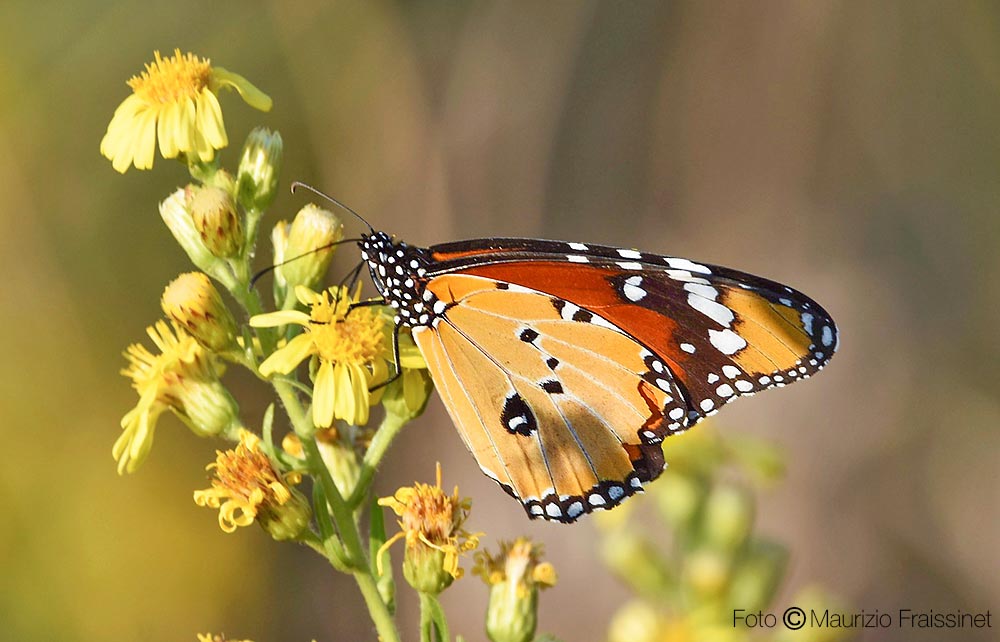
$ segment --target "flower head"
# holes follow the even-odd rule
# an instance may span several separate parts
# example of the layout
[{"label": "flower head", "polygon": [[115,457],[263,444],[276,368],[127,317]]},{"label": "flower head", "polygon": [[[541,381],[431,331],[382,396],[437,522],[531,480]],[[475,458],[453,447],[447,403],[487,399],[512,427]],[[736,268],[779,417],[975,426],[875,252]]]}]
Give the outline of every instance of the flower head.
[{"label": "flower head", "polygon": [[203,346],[213,351],[223,352],[236,346],[237,331],[235,320],[223,301],[219,293],[205,274],[200,272],[188,272],[180,275],[166,287],[161,298],[161,306],[165,314],[186,330]]},{"label": "flower head", "polygon": [[152,63],[147,63],[145,71],[127,81],[133,92],[117,109],[101,142],[101,153],[110,160],[117,171],[124,173],[133,163],[137,169],[150,169],[153,165],[154,153],[158,140],[161,156],[173,159],[182,153],[194,156],[205,162],[212,160],[215,152],[229,144],[217,95],[221,88],[235,89],[249,105],[263,111],[271,109],[271,99],[244,78],[219,67],[212,67],[209,60],[175,50],[174,55],[163,58],[157,50]]},{"label": "flower head", "polygon": [[347,287],[332,288],[320,294],[301,286],[295,289],[298,300],[310,309],[309,314],[291,309],[254,316],[249,320],[253,327],[270,327],[292,324],[301,325],[305,330],[267,358],[260,366],[261,375],[268,376],[277,373],[288,374],[307,358],[311,358],[314,387],[312,412],[314,425],[322,428],[329,427],[336,417],[355,425],[362,425],[368,422],[370,406],[378,402],[382,391],[369,392],[370,388],[387,380],[392,353],[390,337],[391,328],[382,309],[370,306],[361,307],[351,310],[351,304],[359,301],[360,286],[351,297]]},{"label": "flower head", "polygon": [[251,525],[255,520],[277,540],[293,539],[302,534],[308,525],[311,514],[308,502],[292,487],[302,480],[298,473],[279,474],[268,455],[261,448],[260,438],[248,431],[241,430],[239,443],[234,450],[218,451],[216,461],[207,467],[214,472],[211,488],[194,492],[194,500],[198,505],[218,509],[220,526],[226,533],[233,533],[238,527]]},{"label": "flower head", "polygon": [[380,498],[377,504],[391,508],[398,517],[402,531],[385,543],[382,548],[387,548],[398,539],[405,538],[404,575],[409,583],[418,591],[433,594],[439,593],[462,575],[464,570],[459,567],[459,555],[476,549],[481,534],[469,534],[463,527],[471,509],[471,499],[460,499],[457,486],[451,495],[446,494],[441,487],[441,470],[438,464],[436,485],[423,484],[416,481],[415,486],[399,488],[393,496]]},{"label": "flower head", "polygon": [[130,379],[140,398],[138,404],[121,419],[123,432],[114,445],[113,456],[118,462],[118,472],[134,472],[150,452],[157,420],[164,411],[171,410],[198,435],[205,436],[235,431],[240,425],[236,403],[219,381],[222,366],[178,325],[160,321],[147,329],[147,334],[159,350],[159,354],[155,354],[140,344],[130,345],[124,354],[130,364],[120,372]]},{"label": "flower head", "polygon": [[239,202],[247,209],[264,210],[270,205],[277,193],[277,185],[282,159],[283,142],[280,133],[271,131],[261,126],[251,131],[243,147],[240,163],[237,170],[236,191]]},{"label": "flower head", "polygon": [[527,642],[533,639],[537,625],[538,591],[556,584],[556,572],[550,563],[541,561],[542,547],[521,536],[512,542],[501,542],[499,554],[493,555],[485,551],[477,553],[473,572],[481,577],[491,587],[487,616],[487,633],[493,642]]},{"label": "flower head", "polygon": [[276,268],[275,273],[276,301],[282,309],[289,309],[295,306],[295,287],[300,286],[313,287],[320,282],[332,260],[335,249],[334,244],[343,237],[343,225],[338,217],[333,213],[310,203],[301,208],[291,223],[282,220],[276,224],[272,232]]},{"label": "flower head", "polygon": [[236,256],[242,249],[244,240],[242,222],[237,212],[234,200],[229,190],[210,185],[203,186],[189,186],[187,190],[187,198],[193,223],[205,246],[215,257],[228,258]]}]

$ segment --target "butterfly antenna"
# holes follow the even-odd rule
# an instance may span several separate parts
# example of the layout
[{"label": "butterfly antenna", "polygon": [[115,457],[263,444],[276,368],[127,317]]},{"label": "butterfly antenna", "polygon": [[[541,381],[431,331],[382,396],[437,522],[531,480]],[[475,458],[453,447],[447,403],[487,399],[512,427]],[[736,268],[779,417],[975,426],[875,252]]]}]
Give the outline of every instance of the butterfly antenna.
[{"label": "butterfly antenna", "polygon": [[291,184],[291,193],[295,193],[298,188],[303,188],[327,200],[333,204],[350,213],[367,226],[373,234],[375,229],[358,213],[350,207],[331,196],[303,182],[296,181]]},{"label": "butterfly antenna", "polygon": [[358,242],[362,239],[356,238],[344,239],[315,248],[309,251],[270,266],[254,274],[250,281],[250,287],[254,286],[260,278],[273,271],[277,268],[283,266],[320,251],[327,249],[332,248],[344,243]]}]

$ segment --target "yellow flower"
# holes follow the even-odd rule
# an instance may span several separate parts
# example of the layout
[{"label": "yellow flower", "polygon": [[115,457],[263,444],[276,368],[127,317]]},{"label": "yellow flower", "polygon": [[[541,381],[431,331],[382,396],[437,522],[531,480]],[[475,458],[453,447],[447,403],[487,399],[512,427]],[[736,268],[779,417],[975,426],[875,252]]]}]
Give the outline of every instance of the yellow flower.
[{"label": "yellow flower", "polygon": [[277,540],[293,539],[302,534],[307,527],[311,516],[309,505],[301,495],[291,487],[301,482],[301,475],[294,472],[283,475],[276,470],[269,457],[261,448],[260,438],[248,431],[241,430],[239,443],[234,450],[218,451],[216,461],[207,467],[215,472],[211,488],[194,492],[194,501],[200,506],[219,509],[219,524],[223,531],[231,533],[241,526],[248,526],[256,520]]},{"label": "yellow flower", "polygon": [[212,67],[208,59],[202,59],[190,53],[183,56],[178,48],[172,57],[163,58],[158,51],[154,53],[155,61],[147,64],[144,72],[127,81],[133,91],[116,110],[100,146],[101,153],[110,160],[117,171],[124,173],[133,163],[137,169],[150,169],[153,165],[154,153],[158,139],[161,156],[174,159],[181,153],[194,156],[205,162],[212,160],[216,151],[229,144],[217,95],[222,88],[235,89],[249,105],[263,111],[270,110],[272,100],[243,77],[219,67]]},{"label": "yellow flower", "polygon": [[260,372],[264,377],[277,373],[286,374],[292,371],[306,358],[310,356],[314,383],[312,406],[313,422],[319,428],[329,427],[337,417],[353,425],[362,425],[368,422],[370,406],[378,403],[383,389],[370,394],[369,389],[387,380],[392,357],[391,325],[383,308],[362,306],[348,313],[351,304],[359,301],[360,285],[352,297],[346,287],[332,288],[320,294],[300,285],[295,291],[299,302],[310,307],[310,314],[292,309],[253,316],[249,323],[255,327],[272,327],[295,323],[305,329],[272,354],[260,365]]},{"label": "yellow flower", "polygon": [[489,638],[495,642],[528,642],[533,639],[537,627],[538,591],[556,584],[556,572],[550,563],[540,561],[542,550],[540,545],[535,545],[528,538],[520,537],[512,542],[501,542],[499,553],[494,556],[484,550],[476,555],[476,563],[473,572],[483,578],[490,588],[486,627]]},{"label": "yellow flower", "polygon": [[161,353],[155,354],[140,344],[129,345],[124,355],[130,364],[120,372],[130,379],[140,398],[138,404],[121,419],[123,432],[114,445],[113,456],[118,462],[118,473],[134,472],[146,457],[151,449],[157,420],[164,411],[171,410],[193,431],[200,436],[215,435],[226,432],[234,432],[239,428],[238,409],[235,402],[218,379],[222,372],[222,366],[189,335],[177,325],[160,321],[147,329],[147,334]]},{"label": "yellow flower", "polygon": [[460,499],[457,486],[451,495],[447,495],[441,488],[441,467],[437,465],[437,483],[433,486],[416,482],[414,486],[399,488],[393,496],[379,499],[377,504],[391,508],[400,519],[398,523],[402,530],[383,545],[376,557],[381,563],[381,553],[400,538],[405,538],[404,575],[409,583],[420,592],[437,594],[463,575],[463,569],[458,566],[461,554],[474,550],[478,545],[480,533],[470,534],[463,527],[471,508],[471,499]]}]

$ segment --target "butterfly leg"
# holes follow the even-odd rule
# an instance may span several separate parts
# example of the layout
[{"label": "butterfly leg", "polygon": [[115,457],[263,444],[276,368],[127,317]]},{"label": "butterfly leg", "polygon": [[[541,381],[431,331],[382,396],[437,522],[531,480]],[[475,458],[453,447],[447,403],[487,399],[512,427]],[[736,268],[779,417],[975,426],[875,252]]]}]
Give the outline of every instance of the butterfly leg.
[{"label": "butterfly leg", "polygon": [[368,389],[370,393],[388,385],[401,377],[402,374],[399,355],[399,326],[394,326],[392,335],[393,339],[393,363],[395,371],[393,375],[385,381]]}]

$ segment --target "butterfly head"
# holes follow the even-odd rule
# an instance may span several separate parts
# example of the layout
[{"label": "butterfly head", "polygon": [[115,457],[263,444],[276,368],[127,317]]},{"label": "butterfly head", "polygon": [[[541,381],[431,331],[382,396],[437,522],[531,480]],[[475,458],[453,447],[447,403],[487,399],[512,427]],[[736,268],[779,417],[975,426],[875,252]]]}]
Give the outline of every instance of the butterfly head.
[{"label": "butterfly head", "polygon": [[435,300],[429,291],[425,289],[428,260],[425,250],[397,241],[384,232],[377,231],[367,235],[362,235],[359,245],[362,259],[367,263],[374,284],[387,303],[397,311],[396,323],[410,326],[430,325],[434,319]]}]

